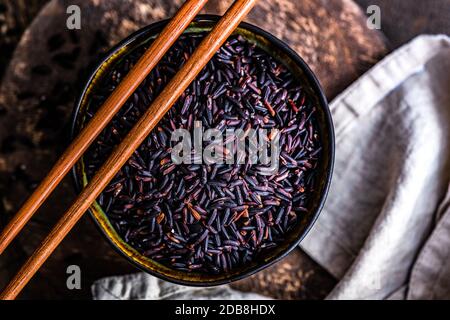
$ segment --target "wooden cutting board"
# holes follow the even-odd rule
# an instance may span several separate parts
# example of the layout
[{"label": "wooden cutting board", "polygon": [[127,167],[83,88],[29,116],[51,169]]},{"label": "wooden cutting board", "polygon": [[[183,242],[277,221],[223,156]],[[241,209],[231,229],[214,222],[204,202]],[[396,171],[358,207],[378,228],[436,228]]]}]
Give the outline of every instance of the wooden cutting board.
[{"label": "wooden cutting board", "polygon": [[[3,77],[0,92],[0,221],[4,225],[45,174],[68,142],[69,120],[77,92],[84,82],[91,65],[104,50],[139,28],[172,15],[182,0],[111,0],[107,1],[87,0],[52,0],[43,8],[24,34]],[[281,0],[275,1],[261,0],[247,19],[289,43],[309,64],[318,76],[330,99],[340,92],[386,53],[385,44],[381,34],[366,28],[365,19],[358,7],[350,0]],[[63,242],[22,293],[21,298],[90,298],[90,286],[97,278],[137,271],[110,247],[86,215]],[[285,259],[269,269],[232,285],[236,288],[254,291],[276,298],[323,298],[335,283],[335,279],[298,249]],[[74,196],[71,180],[67,178],[0,260],[0,288],[13,275],[66,209]],[[67,7],[71,4],[78,4],[82,11],[82,31],[70,31],[65,28]],[[66,287],[66,267],[72,264],[80,265],[82,273],[82,290],[69,291]],[[231,1],[211,0],[205,12],[221,14]]]}]

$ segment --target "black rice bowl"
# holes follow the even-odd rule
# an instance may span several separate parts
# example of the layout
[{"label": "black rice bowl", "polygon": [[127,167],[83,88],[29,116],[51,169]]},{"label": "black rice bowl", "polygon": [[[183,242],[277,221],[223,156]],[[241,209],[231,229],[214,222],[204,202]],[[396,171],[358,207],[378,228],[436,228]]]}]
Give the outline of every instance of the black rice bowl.
[{"label": "black rice bowl", "polygon": [[[264,260],[278,247],[283,246],[318,209],[316,199],[324,199],[331,172],[329,132],[323,132],[323,110],[310,86],[292,72],[290,66],[239,34],[234,34],[226,42],[106,188],[96,201],[121,239],[144,257],[168,268],[184,273],[216,275],[233,272]],[[204,32],[182,35],[93,144],[83,158],[86,181],[90,179],[145,111],[199,44]],[[191,132],[200,123],[204,131],[213,128],[225,133],[229,129],[246,131],[264,129],[268,132],[266,139],[272,140],[271,129],[277,129],[280,149],[278,170],[272,174],[260,174],[269,166],[259,163],[249,163],[249,158],[237,159],[236,144],[223,145],[224,163],[196,162],[201,155],[192,152],[192,163],[174,164],[171,155],[178,142],[171,139],[173,131],[181,128]],[[84,124],[94,114],[151,42],[128,53],[98,82],[84,111]],[[324,187],[323,166],[329,168]],[[227,164],[226,157],[234,157],[234,164]],[[203,150],[209,144],[203,141]]]}]

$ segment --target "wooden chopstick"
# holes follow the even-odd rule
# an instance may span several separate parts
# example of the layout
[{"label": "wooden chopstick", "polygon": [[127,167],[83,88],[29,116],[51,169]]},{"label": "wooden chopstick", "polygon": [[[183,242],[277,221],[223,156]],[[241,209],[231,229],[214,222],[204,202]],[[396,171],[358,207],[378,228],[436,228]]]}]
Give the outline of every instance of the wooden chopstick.
[{"label": "wooden chopstick", "polygon": [[203,40],[190,58],[173,78],[161,93],[154,101],[146,112],[91,180],[61,219],[5,289],[0,296],[1,299],[14,299],[51,254],[99,195],[102,191],[145,139],[154,127],[181,95],[215,53],[231,34],[255,4],[257,0],[236,0],[210,32]]},{"label": "wooden chopstick", "polygon": [[33,193],[23,205],[16,215],[12,219],[0,235],[0,256],[7,247],[30,219],[83,154],[89,146],[102,131],[159,61],[207,2],[209,0],[187,0],[127,75],[92,118],[84,129],[76,138],[59,159],[48,174]]}]

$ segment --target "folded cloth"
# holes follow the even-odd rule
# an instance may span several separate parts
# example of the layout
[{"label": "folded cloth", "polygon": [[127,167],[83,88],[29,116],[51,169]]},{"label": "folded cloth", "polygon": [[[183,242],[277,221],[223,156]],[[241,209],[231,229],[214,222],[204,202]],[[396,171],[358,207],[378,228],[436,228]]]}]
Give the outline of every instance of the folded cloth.
[{"label": "folded cloth", "polygon": [[95,282],[92,287],[93,298],[97,300],[195,300],[265,300],[267,298],[257,294],[249,293],[242,293],[232,289],[227,285],[203,288],[197,287],[190,287],[173,284],[144,273],[131,274],[133,275],[104,278]]},{"label": "folded cloth", "polygon": [[[446,194],[450,178],[450,38],[443,36],[421,36],[388,56],[332,102],[330,106],[335,123],[336,139],[336,160],[333,180],[327,202],[319,219],[301,246],[312,257],[340,281],[327,298],[332,299],[450,299],[450,190]],[[259,298],[255,295],[243,295],[226,287],[204,289],[180,287],[142,274],[138,275],[103,279],[93,285],[94,298],[200,298]]]},{"label": "folded cloth", "polygon": [[336,141],[336,158],[334,175],[328,199],[321,216],[301,246],[314,259],[340,280],[328,299],[441,299],[450,298],[450,194],[444,195],[449,185],[450,163],[450,38],[445,36],[420,36],[383,60],[333,101],[330,107],[335,121]]}]

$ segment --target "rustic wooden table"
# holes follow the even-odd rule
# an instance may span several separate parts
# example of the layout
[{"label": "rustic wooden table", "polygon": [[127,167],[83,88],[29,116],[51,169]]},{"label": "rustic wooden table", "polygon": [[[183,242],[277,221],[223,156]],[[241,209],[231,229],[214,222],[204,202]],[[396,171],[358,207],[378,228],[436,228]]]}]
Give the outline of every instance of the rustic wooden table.
[{"label": "rustic wooden table", "polygon": [[[288,41],[304,56],[322,81],[329,98],[333,97],[377,61],[385,52],[384,44],[378,34],[363,28],[365,20],[350,0],[335,0],[318,3],[312,0],[270,2],[262,0],[263,4],[252,13],[249,20],[261,25]],[[71,84],[75,80],[59,79],[50,92],[59,93],[53,98],[39,96],[38,108],[18,112],[0,104],[0,226],[4,225],[30,191],[34,183],[42,178],[51,163],[67,142],[67,115],[76,90]],[[24,291],[21,298],[90,298],[89,287],[93,280],[106,276],[136,272],[135,268],[130,265],[113,250],[108,245],[86,215],[79,223]],[[337,281],[298,248],[285,259],[269,269],[243,281],[233,284],[237,289],[256,291],[276,298],[297,299],[322,299],[332,288]],[[378,4],[382,11],[382,29],[390,43],[391,48],[395,48],[422,32],[443,33],[450,34],[450,0],[355,0],[364,9],[371,4]],[[74,196],[70,179],[66,179],[61,187],[8,251],[0,260],[0,289],[52,226]],[[47,0],[0,0],[0,79],[24,30]],[[68,291],[65,286],[65,265],[78,264],[83,271],[82,291]],[[298,30],[295,34],[283,31],[283,23],[277,26],[277,18],[280,14],[292,22],[291,30]],[[229,1],[211,1],[208,12],[221,12]],[[34,98],[35,93],[24,89],[16,94],[22,102]],[[90,38],[101,47],[107,47],[108,43],[100,34]],[[50,39],[42,39],[49,45],[66,40],[50,35]],[[81,40],[72,38],[71,50],[75,50]],[[46,72],[45,68],[40,64],[40,72]],[[91,49],[95,55],[98,48]]]}]

